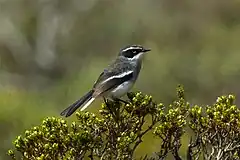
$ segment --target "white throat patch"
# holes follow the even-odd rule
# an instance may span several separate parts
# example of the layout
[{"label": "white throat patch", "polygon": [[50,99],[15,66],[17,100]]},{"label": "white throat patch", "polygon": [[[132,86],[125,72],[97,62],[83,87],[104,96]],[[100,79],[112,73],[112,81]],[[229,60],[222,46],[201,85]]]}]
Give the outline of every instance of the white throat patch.
[{"label": "white throat patch", "polygon": [[140,53],[131,58],[127,58],[130,60],[142,60],[143,56],[144,56],[144,52],[140,52]]}]

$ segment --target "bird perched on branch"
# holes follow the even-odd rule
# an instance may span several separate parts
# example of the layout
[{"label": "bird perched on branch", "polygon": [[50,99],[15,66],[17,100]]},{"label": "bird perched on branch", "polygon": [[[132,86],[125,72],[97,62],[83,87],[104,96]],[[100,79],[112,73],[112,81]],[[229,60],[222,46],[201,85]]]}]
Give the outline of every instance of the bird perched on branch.
[{"label": "bird perched on branch", "polygon": [[94,84],[91,90],[78,100],[63,111],[61,112],[61,116],[67,117],[71,115],[81,106],[81,111],[85,110],[96,98],[101,97],[110,99],[114,100],[118,100],[130,90],[136,81],[138,77],[139,73],[141,69],[142,61],[144,54],[151,50],[147,49],[142,46],[138,45],[131,45],[121,49],[115,61],[110,65],[102,72],[97,80]]}]

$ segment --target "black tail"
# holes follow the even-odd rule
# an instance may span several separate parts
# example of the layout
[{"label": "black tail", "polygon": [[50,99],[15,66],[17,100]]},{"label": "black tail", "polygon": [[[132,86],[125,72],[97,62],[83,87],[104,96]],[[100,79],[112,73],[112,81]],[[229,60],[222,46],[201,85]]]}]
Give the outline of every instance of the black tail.
[{"label": "black tail", "polygon": [[63,116],[68,117],[74,113],[80,106],[92,98],[93,90],[90,91],[78,100],[63,111],[62,111],[60,115]]}]

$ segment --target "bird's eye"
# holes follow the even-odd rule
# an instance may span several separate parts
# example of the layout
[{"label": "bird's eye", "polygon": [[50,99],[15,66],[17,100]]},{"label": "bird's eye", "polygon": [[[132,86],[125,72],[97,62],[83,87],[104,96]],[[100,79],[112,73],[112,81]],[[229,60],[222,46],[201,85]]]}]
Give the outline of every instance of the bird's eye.
[{"label": "bird's eye", "polygon": [[135,50],[131,51],[135,54],[138,52]]}]

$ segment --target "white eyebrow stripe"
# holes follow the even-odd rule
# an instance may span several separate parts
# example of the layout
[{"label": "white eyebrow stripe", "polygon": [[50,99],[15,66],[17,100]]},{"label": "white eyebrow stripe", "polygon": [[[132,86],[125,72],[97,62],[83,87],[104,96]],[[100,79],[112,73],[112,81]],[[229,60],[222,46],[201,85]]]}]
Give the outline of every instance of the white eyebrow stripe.
[{"label": "white eyebrow stripe", "polygon": [[128,72],[124,72],[122,73],[108,78],[102,82],[101,83],[101,84],[106,83],[106,82],[111,80],[115,78],[121,78],[131,74],[132,73],[134,72],[132,71],[126,71]]},{"label": "white eyebrow stripe", "polygon": [[135,46],[136,47],[131,46],[133,47],[129,47],[121,51],[124,52],[125,52],[132,49],[140,49],[142,48]]}]

